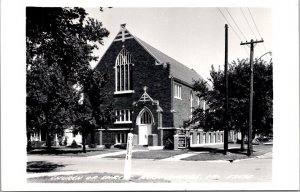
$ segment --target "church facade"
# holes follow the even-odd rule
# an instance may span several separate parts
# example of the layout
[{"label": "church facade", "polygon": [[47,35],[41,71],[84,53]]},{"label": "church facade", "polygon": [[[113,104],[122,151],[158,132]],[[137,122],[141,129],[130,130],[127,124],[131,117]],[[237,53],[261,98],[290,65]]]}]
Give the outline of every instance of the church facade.
[{"label": "church facade", "polygon": [[[112,146],[122,144],[126,144],[128,133],[133,133],[133,144],[145,146],[162,146],[166,145],[167,141],[173,141],[174,135],[182,132],[184,122],[192,118],[193,109],[199,107],[203,108],[207,107],[205,102],[198,98],[193,90],[193,80],[203,79],[198,73],[165,54],[133,35],[127,30],[125,25],[121,25],[121,29],[95,68],[108,76],[108,81],[104,88],[107,93],[106,103],[113,103],[114,108],[114,112],[116,119],[105,127],[97,129],[94,135],[95,144],[100,145]],[[223,143],[223,131],[209,132],[205,132],[201,129],[192,129],[188,128],[186,134],[190,139],[190,146],[194,146],[208,144]],[[61,135],[56,134],[54,140],[54,145],[71,145],[74,141],[80,145],[82,142],[82,137],[79,133],[75,135],[70,127]],[[30,141],[41,143],[45,143],[45,134],[39,131],[30,135]],[[229,134],[229,141],[236,141],[237,135],[231,132]],[[91,134],[87,139],[87,144],[91,144]]]},{"label": "church facade", "polygon": [[[205,107],[205,103],[198,98],[193,91],[192,86],[194,80],[198,80],[203,78],[195,71],[187,67],[148,44],[132,34],[127,30],[125,25],[121,25],[121,29],[97,65],[95,70],[105,71],[109,77],[109,81],[106,87],[108,96],[108,100],[113,102],[116,121],[112,123],[105,129],[99,129],[99,144],[112,145],[126,143],[127,139],[127,134],[130,132],[134,134],[133,145],[164,146],[167,140],[172,140],[174,135],[183,127],[184,122],[192,117],[193,108],[198,107]],[[201,130],[190,132],[191,136],[191,144],[200,144],[203,140],[217,143],[222,141],[222,132],[209,134],[203,138],[203,132],[200,139]]]}]

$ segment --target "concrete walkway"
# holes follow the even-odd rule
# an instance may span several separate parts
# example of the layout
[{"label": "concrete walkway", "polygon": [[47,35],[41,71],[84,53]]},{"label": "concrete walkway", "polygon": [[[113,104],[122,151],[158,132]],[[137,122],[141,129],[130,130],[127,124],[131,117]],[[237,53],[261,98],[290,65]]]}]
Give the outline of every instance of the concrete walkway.
[{"label": "concrete walkway", "polygon": [[[122,151],[118,151],[118,152],[107,153],[98,155],[90,156],[89,156],[85,158],[97,159],[106,157],[111,156],[115,156],[119,155],[126,154],[126,150]],[[148,151],[146,150],[132,150],[132,153],[140,151]]]},{"label": "concrete walkway", "polygon": [[202,153],[209,153],[207,152],[195,152],[191,153],[187,153],[174,156],[167,158],[159,160],[161,161],[180,161],[181,159],[196,155]]}]

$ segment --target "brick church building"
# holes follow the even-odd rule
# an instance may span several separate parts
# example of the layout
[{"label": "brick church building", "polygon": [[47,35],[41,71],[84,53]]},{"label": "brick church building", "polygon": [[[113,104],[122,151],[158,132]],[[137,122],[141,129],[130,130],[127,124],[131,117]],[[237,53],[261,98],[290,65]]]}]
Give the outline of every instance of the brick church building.
[{"label": "brick church building", "polygon": [[[105,87],[108,97],[106,102],[113,102],[114,109],[116,120],[105,128],[96,130],[95,137],[95,141],[97,145],[108,145],[125,144],[127,141],[127,134],[130,132],[134,134],[133,145],[164,146],[167,140],[173,140],[174,136],[182,130],[184,121],[189,120],[192,116],[193,109],[199,107],[206,107],[205,102],[200,100],[193,91],[193,80],[203,79],[197,72],[189,68],[158,50],[130,33],[123,23],[119,32],[99,62],[95,69],[107,73],[109,80]],[[223,131],[211,132],[205,132],[201,129],[196,130],[192,129],[186,133],[190,138],[190,145],[223,143]],[[78,143],[82,142],[81,134],[73,135],[72,127],[64,131],[61,140],[66,140],[69,146],[74,140]],[[42,132],[38,132],[31,135],[31,141],[44,141]],[[237,135],[230,132],[229,136],[229,140],[236,140]],[[86,141],[90,144],[90,136]],[[56,134],[55,142],[59,140]]]},{"label": "brick church building", "polygon": [[[109,101],[113,101],[115,113],[117,117],[116,121],[105,129],[99,129],[99,144],[115,144],[126,143],[127,139],[127,134],[131,131],[134,135],[133,145],[163,146],[168,139],[173,139],[173,137],[183,126],[184,121],[192,117],[193,108],[200,106],[205,107],[203,102],[198,99],[192,89],[193,81],[198,80],[203,78],[195,71],[187,67],[148,44],[130,33],[123,23],[119,32],[99,62],[95,69],[107,72],[110,80],[106,86]],[[195,131],[195,133],[191,132],[191,142],[195,144],[208,140],[216,142],[222,142],[222,134],[212,133],[216,136],[206,139],[208,135],[203,137],[203,132],[200,137],[199,131]]]}]

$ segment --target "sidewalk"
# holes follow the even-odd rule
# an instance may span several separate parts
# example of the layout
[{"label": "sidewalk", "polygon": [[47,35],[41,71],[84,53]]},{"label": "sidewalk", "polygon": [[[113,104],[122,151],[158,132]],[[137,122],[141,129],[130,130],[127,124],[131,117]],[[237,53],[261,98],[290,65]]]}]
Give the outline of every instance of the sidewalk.
[{"label": "sidewalk", "polygon": [[[108,153],[97,155],[89,156],[85,158],[97,159],[106,157],[111,156],[115,156],[119,155],[126,154],[126,150],[122,151],[115,152],[109,153]],[[146,150],[132,150],[132,153],[142,151],[148,151]]]}]

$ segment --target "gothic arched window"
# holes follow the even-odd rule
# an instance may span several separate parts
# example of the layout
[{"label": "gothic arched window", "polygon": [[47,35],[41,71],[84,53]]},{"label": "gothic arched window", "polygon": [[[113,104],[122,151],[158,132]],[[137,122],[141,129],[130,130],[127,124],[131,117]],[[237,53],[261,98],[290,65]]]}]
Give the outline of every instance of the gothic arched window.
[{"label": "gothic arched window", "polygon": [[131,67],[133,66],[133,62],[132,55],[124,48],[123,48],[118,55],[116,59],[115,66],[115,92],[117,93],[128,92],[132,91],[132,76]]}]

